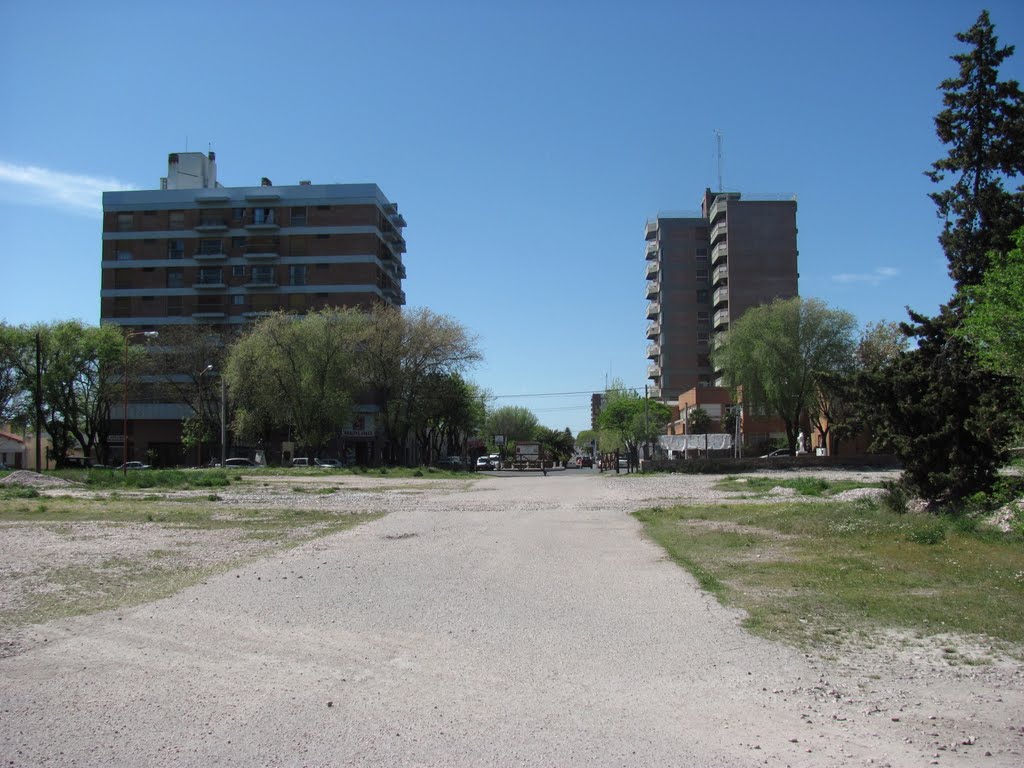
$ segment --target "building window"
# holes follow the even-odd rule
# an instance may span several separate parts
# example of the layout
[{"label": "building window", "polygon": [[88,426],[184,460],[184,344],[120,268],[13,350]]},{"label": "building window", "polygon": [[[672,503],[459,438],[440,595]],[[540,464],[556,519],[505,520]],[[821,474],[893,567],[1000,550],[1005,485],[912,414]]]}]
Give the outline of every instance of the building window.
[{"label": "building window", "polygon": [[305,226],[307,222],[306,207],[292,207],[290,214],[290,224],[293,226]]},{"label": "building window", "polygon": [[697,323],[698,327],[708,327],[710,323],[710,313],[706,311],[697,311]]},{"label": "building window", "polygon": [[232,265],[232,276],[237,278],[238,277],[244,278],[246,273],[246,269],[245,265]]},{"label": "building window", "polygon": [[120,297],[115,299],[114,306],[114,317],[131,317],[131,299],[128,297]]},{"label": "building window", "polygon": [[709,340],[709,331],[698,331],[697,336],[698,343],[707,343]]},{"label": "building window", "polygon": [[116,253],[116,261],[129,261],[133,260],[133,255],[131,251],[118,250]]},{"label": "building window", "polygon": [[709,279],[709,272],[706,267],[702,268],[698,268],[696,271],[696,276],[697,280],[705,280],[705,281]]},{"label": "building window", "polygon": [[697,258],[703,257],[706,259],[708,255],[708,248],[696,248],[696,254]]},{"label": "building window", "polygon": [[255,208],[253,211],[253,224],[274,224],[275,222],[274,208]]},{"label": "building window", "polygon": [[232,248],[245,248],[248,239],[244,236],[233,236],[232,239]]},{"label": "building window", "polygon": [[237,306],[244,306],[245,302],[245,295],[232,295],[232,305]]},{"label": "building window", "polygon": [[292,237],[289,241],[290,256],[307,256],[307,237]]},{"label": "building window", "polygon": [[117,214],[117,226],[119,231],[128,231],[134,229],[134,215],[130,213]]},{"label": "building window", "polygon": [[169,229],[176,230],[184,229],[184,212],[180,211],[173,211],[169,213]]},{"label": "building window", "polygon": [[245,208],[233,208],[232,211],[232,220],[237,221],[244,221],[245,215]]},{"label": "building window", "polygon": [[200,246],[199,253],[202,255],[216,255],[222,253],[222,242],[218,239],[202,239],[200,242]]},{"label": "building window", "polygon": [[696,297],[697,303],[702,304],[708,303],[709,299],[709,291],[705,289],[698,289],[696,293]]},{"label": "building window", "polygon": [[251,282],[254,283],[272,284],[275,282],[274,267],[266,266],[254,266],[251,271]]},{"label": "building window", "polygon": [[184,269],[180,268],[169,268],[166,272],[166,288],[184,288]]},{"label": "building window", "polygon": [[306,285],[306,266],[289,266],[289,284],[293,286],[302,286]]},{"label": "building window", "polygon": [[182,315],[183,309],[183,300],[181,296],[167,296],[167,316],[178,316]]},{"label": "building window", "polygon": [[167,240],[167,259],[182,259],[184,255],[184,240],[178,239]]},{"label": "building window", "polygon": [[200,285],[219,285],[223,283],[222,272],[221,268],[214,268],[206,267],[199,270],[197,283]]}]

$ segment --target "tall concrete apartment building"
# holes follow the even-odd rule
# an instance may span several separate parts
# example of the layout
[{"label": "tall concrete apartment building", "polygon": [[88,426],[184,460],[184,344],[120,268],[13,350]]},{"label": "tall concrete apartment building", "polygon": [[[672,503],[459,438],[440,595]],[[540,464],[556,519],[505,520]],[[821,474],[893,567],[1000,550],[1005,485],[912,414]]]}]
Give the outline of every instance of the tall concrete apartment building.
[{"label": "tall concrete apartment building", "polygon": [[[160,179],[160,189],[103,193],[101,320],[143,332],[181,324],[241,325],[276,309],[301,313],[325,307],[368,307],[376,303],[404,306],[404,218],[375,184],[313,184],[305,180],[290,186],[273,186],[267,178],[252,187],[223,187],[218,181],[215,154],[170,153],[167,176]],[[187,405],[168,403],[129,404],[129,456],[140,457],[155,444],[169,457],[180,438],[180,424],[190,414]]]},{"label": "tall concrete apartment building", "polygon": [[648,360],[648,376],[652,381],[652,396],[666,402],[675,402],[682,393],[699,386],[715,385],[718,377],[709,357],[715,333],[723,332],[750,307],[798,295],[796,201],[794,197],[743,197],[739,192],[704,192],[699,213],[661,214],[645,223]]}]

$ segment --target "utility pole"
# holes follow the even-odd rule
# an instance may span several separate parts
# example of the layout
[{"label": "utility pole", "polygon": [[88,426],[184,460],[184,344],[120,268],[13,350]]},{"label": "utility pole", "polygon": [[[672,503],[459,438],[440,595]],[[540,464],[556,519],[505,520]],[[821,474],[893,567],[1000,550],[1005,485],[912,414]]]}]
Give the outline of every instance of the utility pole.
[{"label": "utility pole", "polygon": [[35,374],[35,420],[36,424],[35,447],[35,458],[36,472],[42,472],[42,454],[41,445],[42,419],[43,421],[42,408],[41,369],[41,342],[40,333],[37,331],[35,335],[35,355],[36,359]]},{"label": "utility pole", "polygon": [[226,459],[226,386],[223,370],[220,377],[221,391],[221,396],[220,423],[221,429],[220,464],[223,469]]}]

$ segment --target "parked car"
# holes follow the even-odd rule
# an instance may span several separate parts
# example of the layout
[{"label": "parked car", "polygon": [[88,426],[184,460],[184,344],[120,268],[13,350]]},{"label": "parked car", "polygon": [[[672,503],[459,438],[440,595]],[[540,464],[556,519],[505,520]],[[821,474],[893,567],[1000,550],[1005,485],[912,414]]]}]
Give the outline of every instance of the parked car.
[{"label": "parked car", "polygon": [[495,465],[489,456],[480,456],[476,461],[476,469],[479,471],[495,470]]},{"label": "parked car", "polygon": [[620,469],[628,469],[629,465],[629,461],[627,457],[620,457],[618,460],[618,465]]},{"label": "parked car", "polygon": [[313,461],[317,467],[329,469],[339,469],[343,467],[340,461],[333,459],[322,459],[318,458]]},{"label": "parked car", "polygon": [[307,458],[294,458],[291,462],[291,467],[307,467],[311,466],[311,461]]},{"label": "parked car", "polygon": [[151,469],[150,465],[145,464],[139,461],[129,461],[117,467],[118,470],[140,470]]},{"label": "parked car", "polygon": [[258,465],[250,459],[242,457],[235,458],[229,458],[225,460],[224,467],[257,467]]},{"label": "parked car", "polygon": [[775,458],[782,457],[789,457],[792,455],[788,448],[782,448],[761,456],[760,458],[765,459]]},{"label": "parked car", "polygon": [[461,457],[455,456],[448,456],[437,461],[435,465],[439,468],[453,470],[460,470],[464,468],[464,465]]},{"label": "parked car", "polygon": [[593,468],[593,458],[589,456],[579,456],[576,460],[577,467],[584,468]]}]

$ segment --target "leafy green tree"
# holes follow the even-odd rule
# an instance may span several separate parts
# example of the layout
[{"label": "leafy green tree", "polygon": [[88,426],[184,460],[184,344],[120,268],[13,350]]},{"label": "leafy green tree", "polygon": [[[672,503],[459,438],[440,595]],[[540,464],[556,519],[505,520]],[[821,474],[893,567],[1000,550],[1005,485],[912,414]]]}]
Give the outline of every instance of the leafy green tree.
[{"label": "leafy green tree", "polygon": [[[78,444],[86,455],[106,460],[111,405],[120,400],[123,362],[122,358],[123,336],[115,326],[88,326],[76,320],[17,327],[3,326],[0,330],[0,356],[5,372],[17,391],[21,409],[30,421],[34,421],[36,394],[40,399],[43,427],[50,436],[53,456],[59,468],[63,465],[67,454]],[[36,392],[37,371],[42,391]],[[40,352],[37,367],[36,344],[38,338]]]},{"label": "leafy green tree", "polygon": [[1016,248],[1005,254],[996,256],[979,285],[965,289],[966,302],[964,316],[958,335],[970,342],[981,364],[988,370],[1004,376],[1015,377],[1024,386],[1024,227],[1015,234]]},{"label": "leafy green tree", "polygon": [[935,118],[936,132],[941,142],[949,147],[947,156],[935,162],[927,174],[933,182],[943,183],[949,174],[953,181],[946,189],[930,194],[946,224],[939,239],[949,262],[949,271],[958,288],[980,283],[988,266],[990,252],[1005,253],[1012,249],[1011,234],[1024,224],[1024,191],[1006,191],[1004,181],[1024,175],[1024,98],[1016,80],[999,80],[999,68],[1014,51],[1014,46],[1000,47],[987,11],[982,11],[974,25],[968,31],[955,35],[958,41],[969,46],[969,50],[951,57],[959,66],[958,75],[942,82],[944,108]]},{"label": "leafy green tree", "polygon": [[617,437],[628,454],[631,466],[636,465],[639,446],[655,439],[663,433],[673,413],[669,407],[659,402],[641,397],[636,392],[626,389],[616,389],[606,393],[605,405],[598,418],[600,427]]},{"label": "leafy green tree", "polygon": [[596,430],[582,430],[577,435],[575,441],[575,446],[577,450],[588,455],[591,455],[592,442],[597,441],[600,433]]},{"label": "leafy green tree", "polygon": [[689,410],[687,424],[688,434],[705,434],[709,432],[711,428],[712,420],[706,410],[698,406]]},{"label": "leafy green tree", "polygon": [[996,480],[998,468],[1006,461],[1008,441],[1019,421],[1016,415],[1020,406],[1012,381],[982,369],[968,343],[956,335],[957,323],[954,311],[947,309],[937,319],[911,313],[912,324],[903,326],[907,336],[917,338],[917,347],[897,357],[881,369],[864,371],[858,379],[858,390],[864,404],[862,411],[875,436],[877,447],[892,449],[904,464],[903,482],[909,491],[925,499],[951,505],[977,492],[990,490]]},{"label": "leafy green tree", "polygon": [[479,390],[476,386],[466,381],[457,373],[445,374],[432,374],[428,379],[424,396],[418,399],[413,419],[421,457],[428,463],[440,455],[463,455],[467,437],[478,431],[482,423],[483,410]]},{"label": "leafy green tree", "polygon": [[363,389],[365,380],[359,375],[358,354],[367,332],[367,316],[355,309],[324,309],[300,317],[279,313],[263,318],[233,346],[228,356],[225,373],[232,398],[236,405],[236,433],[251,439],[268,427],[290,427],[300,449],[312,456],[318,455],[325,443],[339,431],[349,419],[354,395]]},{"label": "leafy green tree", "polygon": [[535,439],[539,425],[536,415],[527,408],[519,406],[504,406],[491,412],[486,416],[485,431],[489,438],[498,435],[503,435],[506,440],[506,447],[515,442],[531,441]]},{"label": "leafy green tree", "polygon": [[844,311],[831,309],[819,300],[796,297],[749,309],[731,326],[724,339],[713,351],[715,366],[723,370],[728,386],[741,387],[746,404],[763,407],[780,417],[785,424],[790,452],[795,452],[801,416],[818,410],[819,381],[822,374],[848,368],[855,349],[854,333],[855,321],[852,315]]},{"label": "leafy green tree", "polygon": [[425,308],[403,311],[393,307],[382,305],[371,310],[366,337],[360,349],[360,363],[366,375],[366,383],[380,400],[382,422],[391,447],[393,461],[407,455],[407,440],[416,428],[416,415],[420,410],[419,400],[427,396],[430,383],[434,376],[463,373],[482,359],[477,338],[449,316],[437,314]]},{"label": "leafy green tree", "polygon": [[567,460],[573,453],[574,447],[574,441],[571,433],[568,429],[562,430],[552,429],[541,426],[536,431],[535,438],[541,445],[542,452],[555,461]]}]

